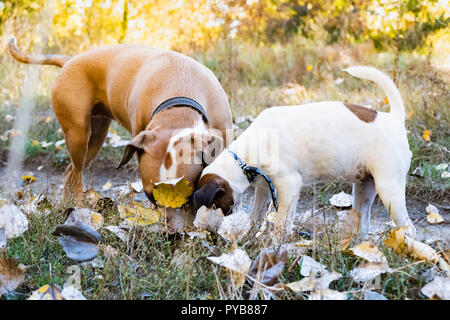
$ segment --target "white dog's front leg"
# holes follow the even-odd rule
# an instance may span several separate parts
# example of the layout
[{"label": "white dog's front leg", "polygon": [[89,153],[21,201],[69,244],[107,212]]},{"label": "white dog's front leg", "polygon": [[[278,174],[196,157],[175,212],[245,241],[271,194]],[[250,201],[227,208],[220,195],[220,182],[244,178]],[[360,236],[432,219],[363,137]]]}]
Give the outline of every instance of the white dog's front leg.
[{"label": "white dog's front leg", "polygon": [[381,199],[386,209],[395,223],[397,227],[402,226],[407,226],[407,234],[414,238],[416,230],[409,217],[408,214],[405,201],[405,183],[399,179],[396,180],[386,176],[385,179],[382,179],[377,176],[375,178],[376,188]]},{"label": "white dog's front leg", "polygon": [[281,245],[286,237],[290,232],[292,220],[292,216],[296,209],[300,191],[302,180],[300,175],[294,175],[293,174],[281,178],[277,178],[277,182],[274,183],[276,190],[277,190],[279,203],[278,210],[275,215],[274,228],[274,245]]},{"label": "white dog's front leg", "polygon": [[263,210],[264,206],[266,203],[270,191],[267,186],[266,186],[262,183],[261,183],[255,186],[255,192],[253,208],[252,207],[251,215],[252,223],[254,226],[261,225],[263,218],[264,220],[263,214],[264,214]]}]

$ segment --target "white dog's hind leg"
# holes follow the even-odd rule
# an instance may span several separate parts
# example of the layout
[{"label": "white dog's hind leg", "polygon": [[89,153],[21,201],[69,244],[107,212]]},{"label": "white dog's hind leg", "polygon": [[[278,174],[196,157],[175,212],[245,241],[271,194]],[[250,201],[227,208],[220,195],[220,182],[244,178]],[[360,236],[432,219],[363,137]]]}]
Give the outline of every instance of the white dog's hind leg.
[{"label": "white dog's hind leg", "polygon": [[370,223],[370,218],[371,208],[374,200],[377,193],[373,179],[370,180],[353,184],[353,209],[357,211],[361,214],[361,227],[359,235],[361,239],[365,239],[368,234]]}]

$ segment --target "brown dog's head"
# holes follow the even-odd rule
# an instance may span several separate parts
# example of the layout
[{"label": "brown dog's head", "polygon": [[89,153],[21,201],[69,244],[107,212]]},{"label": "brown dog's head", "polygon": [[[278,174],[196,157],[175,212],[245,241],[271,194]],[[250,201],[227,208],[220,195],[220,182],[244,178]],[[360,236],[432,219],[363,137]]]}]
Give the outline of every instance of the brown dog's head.
[{"label": "brown dog's head", "polygon": [[211,159],[211,152],[217,156],[223,148],[223,139],[215,132],[204,133],[176,131],[172,130],[167,130],[157,133],[152,130],[144,130],[134,137],[125,148],[122,160],[118,168],[129,162],[129,161],[136,152],[144,190],[151,203],[155,203],[153,196],[153,188],[155,183],[182,177],[188,181],[190,185],[194,188],[199,177],[205,165],[204,159]]},{"label": "brown dog's head", "polygon": [[215,174],[206,174],[202,177],[201,177],[197,185],[197,191],[194,192],[193,199],[195,213],[201,206],[205,205],[208,209],[213,207],[217,208],[221,208],[223,213],[227,215],[231,213],[234,202],[233,191],[229,184],[226,180]]}]

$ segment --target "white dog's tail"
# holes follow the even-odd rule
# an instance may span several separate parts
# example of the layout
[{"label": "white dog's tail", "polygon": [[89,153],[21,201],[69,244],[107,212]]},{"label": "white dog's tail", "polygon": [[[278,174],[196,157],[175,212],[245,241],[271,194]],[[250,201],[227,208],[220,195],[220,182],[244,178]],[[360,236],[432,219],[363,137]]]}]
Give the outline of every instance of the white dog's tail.
[{"label": "white dog's tail", "polygon": [[394,117],[398,119],[404,123],[405,119],[405,110],[403,102],[399,91],[389,76],[382,72],[372,67],[360,66],[353,66],[343,70],[354,76],[363,79],[370,80],[374,82],[380,86],[384,91],[389,101],[391,108],[390,112]]}]

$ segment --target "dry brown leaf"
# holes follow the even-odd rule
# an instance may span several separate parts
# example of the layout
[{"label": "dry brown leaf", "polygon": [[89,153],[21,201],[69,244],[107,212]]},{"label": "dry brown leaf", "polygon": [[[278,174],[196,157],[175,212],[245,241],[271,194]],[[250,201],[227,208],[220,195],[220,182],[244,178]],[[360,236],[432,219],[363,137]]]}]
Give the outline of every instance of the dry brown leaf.
[{"label": "dry brown leaf", "polygon": [[87,208],[82,208],[78,209],[75,209],[71,211],[69,216],[65,223],[66,224],[73,224],[77,221],[79,221],[86,225],[87,225],[96,230],[98,230],[102,225],[103,221],[103,217],[102,215]]},{"label": "dry brown leaf", "polygon": [[27,218],[16,205],[6,202],[2,202],[0,205],[0,227],[5,227],[6,240],[22,235],[28,228],[28,220]]},{"label": "dry brown leaf", "polygon": [[223,213],[221,209],[209,209],[205,206],[201,206],[197,211],[195,219],[193,223],[195,227],[207,230],[213,232],[217,232],[224,218]]},{"label": "dry brown leaf", "polygon": [[450,300],[450,277],[448,277],[436,276],[433,280],[422,288],[421,291],[423,294],[430,298],[437,297],[440,299],[445,300]]},{"label": "dry brown leaf", "polygon": [[44,285],[38,289],[34,291],[33,291],[32,295],[27,299],[29,300],[64,300],[63,296],[61,295],[61,291],[59,287],[56,285]]},{"label": "dry brown leaf", "polygon": [[270,249],[263,249],[252,264],[249,272],[249,276],[264,284],[264,285],[271,286],[275,284],[278,281],[287,261],[287,250],[277,254],[274,250]]},{"label": "dry brown leaf", "polygon": [[340,292],[335,290],[327,289],[323,289],[321,290],[317,290],[309,294],[308,297],[309,300],[347,300],[347,293],[345,292]]},{"label": "dry brown leaf", "polygon": [[324,274],[329,271],[327,271],[326,266],[316,261],[312,258],[306,255],[302,255],[302,258],[297,262],[300,267],[301,267],[300,271],[301,275],[307,277],[312,276],[316,276],[319,274]]},{"label": "dry brown leaf", "polygon": [[250,214],[243,211],[239,211],[229,215],[223,218],[217,233],[228,241],[232,242],[239,241],[251,228],[251,223]]},{"label": "dry brown leaf", "polygon": [[368,241],[366,241],[354,247],[349,249],[349,250],[352,254],[356,256],[364,259],[369,262],[376,263],[380,263],[387,264],[387,260],[383,253],[379,251],[378,247],[374,244]]},{"label": "dry brown leaf", "polygon": [[227,269],[231,270],[235,286],[240,287],[244,284],[246,276],[251,266],[252,261],[244,250],[237,248],[230,253],[222,255],[218,257],[208,257],[209,260]]},{"label": "dry brown leaf", "polygon": [[0,262],[0,297],[5,294],[7,294],[17,289],[24,282],[25,276],[26,267],[22,264],[16,266],[16,259],[10,259],[6,258],[6,249],[2,247],[1,251]]},{"label": "dry brown leaf", "polygon": [[306,277],[300,280],[286,285],[291,291],[296,292],[314,291],[328,289],[331,282],[338,279],[342,277],[341,273],[334,272],[327,272],[322,276],[319,279],[314,276]]},{"label": "dry brown leaf", "polygon": [[347,208],[352,206],[352,203],[353,199],[352,195],[346,193],[342,191],[342,192],[333,195],[329,200],[330,204],[336,207],[341,208]]},{"label": "dry brown leaf", "polygon": [[415,240],[404,233],[408,230],[406,226],[402,226],[391,231],[386,240],[384,240],[384,244],[389,247],[393,248],[398,254],[409,255],[417,259],[422,260],[426,260],[427,262],[436,263],[441,261],[442,259],[444,268],[445,268],[445,262],[434,249],[427,245],[421,242]]},{"label": "dry brown leaf", "polygon": [[383,273],[390,272],[394,271],[385,263],[374,263],[368,262],[370,263],[362,262],[355,268],[350,271],[350,276],[357,282],[363,282],[372,280],[378,276]]}]

